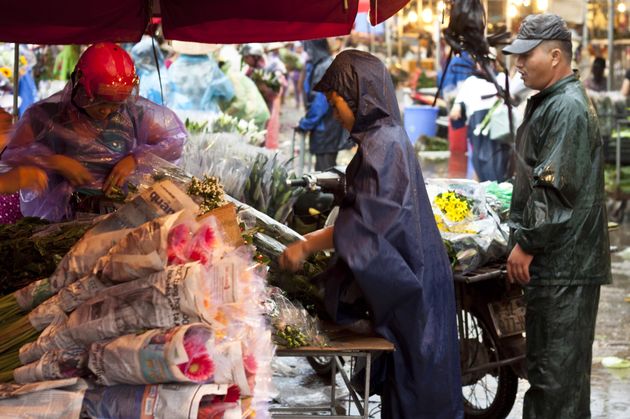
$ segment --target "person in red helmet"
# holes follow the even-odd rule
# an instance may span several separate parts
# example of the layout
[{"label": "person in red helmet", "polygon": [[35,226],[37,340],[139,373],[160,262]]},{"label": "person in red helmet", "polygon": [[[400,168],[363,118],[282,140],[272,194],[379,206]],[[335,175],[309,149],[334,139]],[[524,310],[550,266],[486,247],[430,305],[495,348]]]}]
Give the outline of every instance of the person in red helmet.
[{"label": "person in red helmet", "polygon": [[54,221],[72,218],[75,211],[70,198],[107,194],[117,187],[124,186],[128,177],[154,155],[170,162],[176,162],[181,156],[184,141],[187,135],[184,125],[171,110],[137,96],[138,79],[132,59],[124,49],[114,43],[98,43],[87,48],[80,58],[66,87],[60,92],[31,106],[17,125],[1,159],[10,166],[30,165],[45,169],[49,177],[49,186],[42,194],[21,193],[21,210],[24,215],[41,217]]}]

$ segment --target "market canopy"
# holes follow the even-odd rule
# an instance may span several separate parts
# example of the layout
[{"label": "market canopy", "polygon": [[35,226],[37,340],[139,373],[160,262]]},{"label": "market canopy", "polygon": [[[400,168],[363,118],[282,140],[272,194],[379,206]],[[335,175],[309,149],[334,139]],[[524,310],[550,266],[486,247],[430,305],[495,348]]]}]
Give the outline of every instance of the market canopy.
[{"label": "market canopy", "polygon": [[209,43],[231,43],[284,41],[346,35],[351,31],[360,3],[363,11],[369,2],[370,18],[373,25],[380,23],[400,10],[410,0],[313,0],[309,1],[281,0],[113,0],[104,1],[66,0],[60,2],[46,0],[8,1],[0,15],[0,42],[46,44],[87,44],[101,41],[124,42],[135,42],[139,41],[152,16],[160,16],[165,37],[169,39]]}]

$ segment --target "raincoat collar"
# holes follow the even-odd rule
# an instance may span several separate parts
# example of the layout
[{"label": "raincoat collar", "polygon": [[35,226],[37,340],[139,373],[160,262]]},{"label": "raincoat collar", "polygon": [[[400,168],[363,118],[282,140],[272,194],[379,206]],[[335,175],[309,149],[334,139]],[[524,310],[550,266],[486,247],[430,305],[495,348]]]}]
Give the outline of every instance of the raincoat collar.
[{"label": "raincoat collar", "polygon": [[568,76],[558,81],[551,86],[544,89],[535,95],[531,97],[532,103],[539,103],[547,97],[553,95],[557,92],[562,89],[567,85],[574,82],[579,82],[579,80],[575,73]]}]

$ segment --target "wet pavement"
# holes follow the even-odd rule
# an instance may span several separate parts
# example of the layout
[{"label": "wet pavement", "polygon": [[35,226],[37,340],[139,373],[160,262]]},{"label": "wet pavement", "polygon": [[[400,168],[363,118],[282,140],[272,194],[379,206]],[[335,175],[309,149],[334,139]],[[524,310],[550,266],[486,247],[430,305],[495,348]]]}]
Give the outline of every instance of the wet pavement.
[{"label": "wet pavement", "polygon": [[[630,210],[627,210],[625,221],[610,233],[611,247],[614,251],[612,258],[613,284],[602,286],[593,353],[591,396],[591,409],[593,418],[602,419],[630,419],[630,368],[622,369],[605,368],[602,364],[602,358],[614,356],[621,358],[630,359],[630,302],[625,301],[630,295]],[[311,405],[327,403],[330,392],[330,384],[316,375],[306,361],[300,358],[278,358],[276,364],[274,381],[278,390],[277,402],[281,405]],[[444,177],[458,178],[467,177],[468,171],[465,156],[446,158],[434,155],[430,158],[422,158],[421,163],[425,178]],[[292,127],[296,125],[302,112],[290,106],[283,109],[281,131],[281,147],[285,150],[289,149]],[[507,418],[514,419],[522,417],[523,397],[529,385],[526,380],[519,380],[518,392],[515,405]],[[338,373],[336,390],[339,406],[346,410],[348,393],[344,388],[343,381]],[[379,418],[378,397],[372,397],[369,409],[371,418]],[[351,157],[351,153],[343,153],[338,160],[338,164],[346,164]]]}]

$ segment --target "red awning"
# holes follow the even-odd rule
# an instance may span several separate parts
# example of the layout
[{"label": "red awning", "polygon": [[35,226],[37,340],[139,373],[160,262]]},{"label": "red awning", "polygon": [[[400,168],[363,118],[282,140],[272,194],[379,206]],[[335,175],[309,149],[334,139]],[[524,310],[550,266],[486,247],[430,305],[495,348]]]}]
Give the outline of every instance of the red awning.
[{"label": "red awning", "polygon": [[148,2],[137,0],[109,0],[105,1],[71,0],[56,1],[46,0],[13,0],[4,2],[0,16],[0,42],[8,42],[46,44],[89,44],[100,41],[122,42],[127,41],[139,41],[149,18]]},{"label": "red awning", "polygon": [[[129,42],[139,41],[149,21],[152,11],[161,16],[165,38],[208,43],[230,43],[283,41],[344,35],[350,33],[359,5],[359,0],[312,0],[308,1],[280,0],[111,0],[104,1],[66,0],[57,2],[49,0],[14,0],[7,3],[0,14],[0,42],[9,42],[47,44],[87,44],[100,41]],[[387,19],[405,5],[410,0],[369,0],[371,22],[375,24]]]},{"label": "red awning", "polygon": [[224,0],[201,2],[197,0],[160,0],[164,36],[168,39],[213,43],[229,43],[284,41],[317,38],[349,34],[357,12],[358,0],[314,0],[308,1],[282,0]]}]

